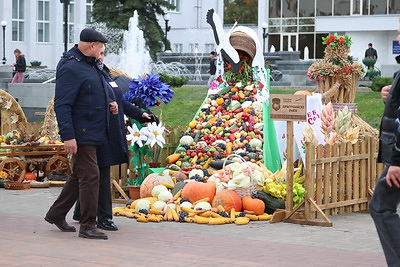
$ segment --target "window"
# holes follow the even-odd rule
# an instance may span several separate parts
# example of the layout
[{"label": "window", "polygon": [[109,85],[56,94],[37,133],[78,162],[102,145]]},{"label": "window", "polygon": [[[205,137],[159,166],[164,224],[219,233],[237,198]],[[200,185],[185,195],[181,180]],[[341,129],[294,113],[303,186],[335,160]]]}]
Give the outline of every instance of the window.
[{"label": "window", "polygon": [[47,0],[40,0],[38,1],[37,12],[37,42],[49,42],[50,40],[50,2]]},{"label": "window", "polygon": [[282,17],[285,18],[293,17],[297,17],[298,5],[298,0],[283,0],[282,3]]},{"label": "window", "polygon": [[169,3],[175,6],[175,9],[169,9],[169,11],[173,11],[178,12],[180,11],[180,0],[168,0]]},{"label": "window", "polygon": [[331,16],[332,14],[332,0],[322,0],[324,1],[318,0],[316,6],[316,16]]},{"label": "window", "polygon": [[197,43],[189,43],[189,53],[199,53],[199,44]]},{"label": "window", "polygon": [[216,46],[214,43],[206,43],[205,46],[205,51],[206,53],[210,53],[210,52],[215,50]]},{"label": "window", "polygon": [[68,7],[68,43],[72,44],[75,42],[74,37],[74,1],[70,1],[70,5]]},{"label": "window", "polygon": [[269,17],[272,18],[280,18],[281,16],[281,0],[269,0]]},{"label": "window", "polygon": [[176,53],[182,53],[183,51],[183,44],[179,43],[174,43],[173,46],[173,52]]},{"label": "window", "polygon": [[360,15],[361,13],[361,5],[360,7],[361,3],[360,4],[361,0],[351,0],[352,5],[351,10],[352,8],[352,15]]},{"label": "window", "polygon": [[389,13],[392,14],[400,14],[400,1],[396,0],[389,0]]},{"label": "window", "polygon": [[[387,2],[386,4],[382,4],[383,1],[381,0],[370,0],[370,15],[383,14],[387,14]],[[397,0],[396,2],[398,2]]]},{"label": "window", "polygon": [[92,16],[93,6],[93,0],[86,0],[86,23],[88,24],[93,22]]},{"label": "window", "polygon": [[12,3],[12,41],[24,41],[24,26],[25,8],[24,10],[25,4],[25,0],[13,0]]},{"label": "window", "polygon": [[337,16],[350,15],[350,0],[334,0],[334,15]]},{"label": "window", "polygon": [[315,0],[300,0],[299,7],[299,17],[314,17],[315,13]]}]

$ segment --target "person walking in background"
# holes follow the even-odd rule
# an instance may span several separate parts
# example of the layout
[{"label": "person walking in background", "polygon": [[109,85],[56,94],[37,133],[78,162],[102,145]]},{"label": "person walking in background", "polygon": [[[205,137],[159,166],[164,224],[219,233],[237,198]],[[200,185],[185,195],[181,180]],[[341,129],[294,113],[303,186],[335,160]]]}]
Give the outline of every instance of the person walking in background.
[{"label": "person walking in background", "polygon": [[210,77],[208,81],[207,85],[210,85],[214,79],[215,77],[216,72],[216,68],[217,58],[216,59],[217,53],[215,51],[211,51],[213,52],[210,52],[210,63],[209,70],[207,71],[210,75]]},{"label": "person walking in background", "polygon": [[368,47],[365,52],[365,58],[369,58],[377,60],[378,58],[377,52],[376,49],[373,48],[373,44],[369,42]]},{"label": "person walking in background", "polygon": [[25,56],[19,49],[15,49],[14,52],[16,63],[12,64],[11,66],[15,68],[15,73],[12,80],[12,83],[23,83],[26,69],[26,63]]},{"label": "person walking in background", "polygon": [[[385,256],[388,266],[400,266],[400,218],[397,209],[400,203],[400,107],[400,72],[397,72],[391,87],[386,87],[381,95],[385,102],[385,108],[381,123],[379,147],[378,161],[387,164],[381,175],[375,187],[369,206],[370,213],[375,225]],[[400,28],[399,26],[397,40],[400,44]],[[390,90],[387,95],[386,90]]]},{"label": "person walking in background", "polygon": [[[118,228],[112,220],[112,206],[110,180],[110,166],[126,163],[129,163],[129,153],[126,136],[126,130],[124,118],[124,114],[138,121],[143,121],[152,122],[153,120],[148,113],[144,112],[139,108],[124,100],[122,90],[114,80],[110,76],[110,72],[106,65],[103,64],[104,58],[104,47],[97,62],[97,65],[102,74],[111,93],[115,95],[116,101],[118,105],[118,114],[114,114],[110,115],[109,126],[109,143],[99,146],[97,150],[97,158],[100,174],[99,190],[97,216],[97,227],[104,230],[116,231]],[[78,198],[74,212],[73,219],[79,221],[81,218],[80,202]]]},{"label": "person walking in background", "polygon": [[76,232],[75,227],[69,225],[65,220],[67,214],[79,197],[81,205],[81,212],[79,237],[94,239],[108,239],[107,235],[97,229],[96,224],[96,218],[100,177],[97,159],[97,147],[108,143],[108,124],[111,112],[115,114],[119,111],[117,103],[111,100],[109,93],[109,89],[97,67],[96,62],[104,48],[104,44],[108,41],[102,34],[92,29],[86,28],[80,32],[80,42],[63,55],[57,66],[55,95],[54,106],[61,138],[66,152],[72,155],[72,174],[68,179],[60,194],[48,211],[45,217],[46,221],[57,226],[63,232]]}]

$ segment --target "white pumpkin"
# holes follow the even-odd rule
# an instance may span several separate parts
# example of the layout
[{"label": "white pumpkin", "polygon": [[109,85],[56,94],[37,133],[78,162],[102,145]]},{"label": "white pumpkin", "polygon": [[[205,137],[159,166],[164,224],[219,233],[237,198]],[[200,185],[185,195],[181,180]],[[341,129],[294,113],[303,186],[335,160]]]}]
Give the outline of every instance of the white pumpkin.
[{"label": "white pumpkin", "polygon": [[169,191],[162,191],[158,196],[158,200],[167,202],[173,198],[173,196],[171,192]]},{"label": "white pumpkin", "polygon": [[152,196],[158,198],[158,196],[161,192],[166,191],[168,191],[168,188],[166,186],[162,185],[157,185],[155,186],[154,186],[151,193],[152,193]]}]

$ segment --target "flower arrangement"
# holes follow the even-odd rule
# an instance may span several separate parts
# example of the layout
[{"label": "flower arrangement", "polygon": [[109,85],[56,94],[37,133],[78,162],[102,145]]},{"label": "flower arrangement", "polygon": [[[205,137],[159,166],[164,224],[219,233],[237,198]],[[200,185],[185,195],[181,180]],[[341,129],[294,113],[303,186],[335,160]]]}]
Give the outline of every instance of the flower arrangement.
[{"label": "flower arrangement", "polygon": [[168,84],[164,83],[160,80],[160,75],[151,73],[149,74],[144,74],[140,75],[137,79],[133,79],[130,84],[129,89],[124,95],[124,99],[131,103],[136,101],[140,99],[145,107],[155,106],[160,104],[159,99],[166,104],[170,101],[174,93],[174,91],[170,89]]},{"label": "flower arrangement", "polygon": [[138,178],[134,179],[129,179],[127,184],[130,185],[140,186],[147,175],[148,167],[143,158],[146,156],[152,157],[153,155],[149,148],[149,144],[153,148],[155,144],[162,148],[165,142],[163,135],[165,127],[163,127],[161,121],[157,126],[157,122],[153,122],[142,128],[141,125],[133,124],[127,127],[129,133],[127,136],[127,140],[131,142],[129,147],[133,154],[131,161],[135,168],[138,172]]},{"label": "flower arrangement", "polygon": [[323,42],[322,43],[322,44],[329,45],[333,47],[337,46],[338,45],[345,45],[348,47],[350,47],[352,43],[351,38],[351,37],[347,35],[341,36],[336,33],[333,35],[329,35],[325,37],[322,37]]}]

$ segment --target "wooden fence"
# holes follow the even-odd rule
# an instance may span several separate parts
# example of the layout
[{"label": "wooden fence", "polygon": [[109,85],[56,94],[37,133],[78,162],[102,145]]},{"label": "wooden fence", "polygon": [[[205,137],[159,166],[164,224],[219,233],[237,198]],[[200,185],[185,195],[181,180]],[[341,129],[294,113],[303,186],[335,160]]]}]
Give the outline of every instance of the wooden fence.
[{"label": "wooden fence", "polygon": [[[368,137],[361,141],[354,144],[348,143],[329,145],[320,145],[316,147],[309,143],[306,146],[306,179],[305,183],[306,197],[303,203],[302,203],[288,215],[286,221],[305,224],[328,226],[330,221],[326,218],[329,216],[358,211],[366,211],[368,208],[368,203],[377,180],[384,167],[382,163],[377,163],[377,151],[378,147],[376,138]],[[291,218],[295,213],[300,210],[301,206],[304,206],[304,218]],[[322,218],[325,222],[313,221]]]}]

